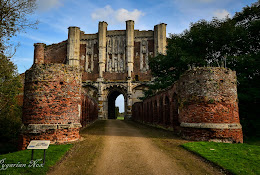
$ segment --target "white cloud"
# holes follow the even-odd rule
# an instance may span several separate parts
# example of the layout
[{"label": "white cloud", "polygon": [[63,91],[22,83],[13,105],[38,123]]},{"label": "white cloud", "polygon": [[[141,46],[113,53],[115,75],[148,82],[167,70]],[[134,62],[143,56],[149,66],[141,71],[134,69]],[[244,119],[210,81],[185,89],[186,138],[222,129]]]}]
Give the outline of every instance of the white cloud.
[{"label": "white cloud", "polygon": [[111,6],[108,5],[103,8],[96,9],[91,15],[92,19],[95,20],[106,21],[106,22],[114,24],[124,22],[127,20],[134,20],[136,23],[142,15],[143,17],[144,15],[144,13],[143,12],[136,9],[132,10],[134,11],[129,11],[123,8],[116,10],[112,9]]},{"label": "white cloud", "polygon": [[37,42],[48,44],[50,44],[54,42],[52,41],[46,40],[46,39],[41,37],[30,35],[25,33],[21,33],[20,36],[22,36]]},{"label": "white cloud", "polygon": [[220,19],[222,19],[226,17],[226,16],[230,16],[230,14],[227,10],[223,9],[219,9],[213,12],[214,17],[216,17]]},{"label": "white cloud", "polygon": [[56,8],[63,5],[61,2],[63,0],[37,0],[37,4],[39,12],[40,11],[46,11],[53,8]]}]

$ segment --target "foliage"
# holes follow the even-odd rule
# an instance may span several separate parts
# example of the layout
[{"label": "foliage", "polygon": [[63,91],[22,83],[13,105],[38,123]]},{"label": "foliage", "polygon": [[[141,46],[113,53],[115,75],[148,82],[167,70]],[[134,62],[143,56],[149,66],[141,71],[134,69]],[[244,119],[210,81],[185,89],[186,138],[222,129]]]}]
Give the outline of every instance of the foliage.
[{"label": "foliage", "polygon": [[[0,141],[3,143],[17,139],[21,123],[21,107],[17,103],[17,96],[20,92],[21,88],[21,84],[19,76],[17,72],[16,67],[10,60],[10,56],[6,56],[8,52],[8,50],[12,50],[13,45],[9,43],[9,40],[18,33],[23,31],[27,28],[34,28],[38,21],[32,22],[28,17],[28,15],[32,14],[36,7],[36,0],[0,0]],[[2,143],[0,146],[3,146]]]},{"label": "foliage", "polygon": [[19,32],[24,31],[24,29],[28,28],[36,27],[34,26],[38,23],[37,22],[33,22],[29,20],[28,15],[32,14],[34,11],[36,7],[36,0],[0,0],[0,50],[1,52],[5,50],[8,46],[7,45],[8,40]]},{"label": "foliage", "polygon": [[0,54],[0,140],[2,141],[6,141],[11,140],[17,138],[21,123],[21,108],[17,103],[17,95],[20,93],[21,89],[21,83],[19,74],[17,73],[15,65],[6,57],[4,55]]},{"label": "foliage", "polygon": [[[153,75],[155,78],[154,82],[145,93],[146,97],[151,96],[159,90],[163,89],[169,86],[174,82],[179,79],[180,75],[186,70],[192,67],[199,66],[208,66],[227,67],[236,70],[238,82],[238,90],[240,114],[243,126],[247,128],[246,133],[252,135],[259,127],[260,122],[256,115],[257,108],[260,102],[260,46],[260,0],[250,6],[244,7],[242,11],[237,13],[231,18],[220,19],[214,18],[210,21],[202,20],[191,24],[189,29],[178,35],[171,35],[168,40],[167,55],[159,55],[149,60],[149,65]],[[258,136],[260,136],[258,131]]]},{"label": "foliage", "polygon": [[117,118],[118,117],[120,113],[119,112],[119,107],[117,106],[115,106],[115,118]]},{"label": "foliage", "polygon": [[255,145],[241,144],[216,143],[212,142],[191,142],[183,145],[183,147],[189,150],[194,152],[199,155],[216,164],[224,168],[230,172],[234,174],[243,174],[247,175],[252,174],[259,174],[260,172],[259,166],[260,160],[260,147]]},{"label": "foliage", "polygon": [[[29,165],[33,165],[34,164],[30,164],[31,158],[31,151],[29,150],[25,150],[7,154],[1,155],[0,156],[0,161],[4,159],[4,164],[15,164],[19,163],[20,165],[22,164],[26,164],[25,168],[19,168],[10,167],[5,170],[1,170],[2,166],[1,165],[0,172],[0,173],[7,174],[17,175],[20,174],[40,174],[38,175],[45,174],[49,169],[49,168],[56,164],[63,156],[73,145],[69,144],[65,144],[67,145],[50,145],[48,149],[46,151],[46,158],[44,167],[29,167]],[[34,153],[34,160],[41,159],[43,159],[43,150],[35,150]],[[42,164],[42,160],[37,163],[37,165]],[[3,166],[3,161],[2,164]]]}]

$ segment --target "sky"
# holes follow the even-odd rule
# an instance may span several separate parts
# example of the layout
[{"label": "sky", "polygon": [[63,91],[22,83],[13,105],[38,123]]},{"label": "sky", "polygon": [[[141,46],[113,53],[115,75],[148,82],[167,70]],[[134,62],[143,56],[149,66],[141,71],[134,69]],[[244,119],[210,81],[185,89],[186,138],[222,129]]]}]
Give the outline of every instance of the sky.
[{"label": "sky", "polygon": [[[125,20],[135,20],[135,29],[144,30],[153,30],[154,25],[161,23],[167,23],[166,33],[178,34],[189,28],[190,23],[195,22],[201,19],[211,20],[213,17],[224,18],[228,15],[231,17],[237,12],[241,11],[244,6],[252,4],[258,0],[37,0],[37,8],[34,14],[28,17],[32,20],[38,20],[39,22],[36,29],[27,29],[25,33],[19,33],[16,37],[12,38],[12,42],[19,45],[12,59],[17,66],[19,73],[22,73],[29,69],[33,63],[34,43],[44,43],[48,45],[66,40],[68,36],[68,26],[76,26],[86,33],[98,33],[98,21],[106,21],[108,24],[108,30],[125,30]],[[116,100],[116,105],[120,107],[120,113],[123,109],[123,96],[119,96],[121,100]]]}]

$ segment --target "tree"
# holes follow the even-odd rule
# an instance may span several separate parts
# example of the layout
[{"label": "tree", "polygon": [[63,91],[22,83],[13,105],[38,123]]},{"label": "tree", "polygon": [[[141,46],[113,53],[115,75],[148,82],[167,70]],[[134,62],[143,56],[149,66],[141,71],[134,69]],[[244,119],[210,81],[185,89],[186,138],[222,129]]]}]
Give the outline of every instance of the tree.
[{"label": "tree", "polygon": [[115,118],[119,117],[119,113],[120,115],[119,111],[119,107],[117,105],[115,108]]},{"label": "tree", "polygon": [[36,0],[0,0],[0,32],[1,30],[0,37],[0,51],[3,52],[7,47],[8,40],[19,32],[24,31],[27,27],[31,28],[36,26],[37,22],[33,22],[29,20],[28,15],[32,14],[36,8]]},{"label": "tree", "polygon": [[[13,46],[9,42],[10,39],[18,33],[24,31],[27,27],[31,28],[36,26],[37,21],[33,22],[29,20],[28,15],[32,14],[36,7],[36,0],[0,0],[0,142],[4,143],[17,140],[19,132],[21,125],[21,106],[18,105],[17,101],[17,97],[21,90],[21,83],[19,74],[17,72],[16,66],[11,62],[10,57],[5,56],[6,50]],[[10,145],[7,146],[10,148]]]},{"label": "tree", "polygon": [[20,92],[22,87],[19,74],[17,72],[15,65],[6,57],[2,54],[0,54],[0,140],[3,141],[7,141],[15,139],[17,139],[21,123],[21,108],[17,103],[17,96]]}]

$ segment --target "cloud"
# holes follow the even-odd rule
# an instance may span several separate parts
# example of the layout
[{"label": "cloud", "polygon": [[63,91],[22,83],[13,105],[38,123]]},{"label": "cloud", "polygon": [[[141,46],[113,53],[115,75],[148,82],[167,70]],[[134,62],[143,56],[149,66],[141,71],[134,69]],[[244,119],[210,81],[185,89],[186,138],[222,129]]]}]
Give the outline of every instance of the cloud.
[{"label": "cloud", "polygon": [[37,2],[38,10],[42,12],[45,11],[49,10],[53,8],[56,8],[63,5],[61,1],[63,0],[37,0]]},{"label": "cloud", "polygon": [[95,20],[106,21],[106,22],[114,24],[124,22],[127,20],[134,20],[136,23],[142,15],[143,17],[144,15],[144,13],[143,12],[136,9],[132,10],[134,11],[129,11],[123,8],[116,10],[112,9],[111,6],[108,5],[103,8],[99,8],[94,11],[91,15],[92,19]]},{"label": "cloud", "polygon": [[222,19],[226,17],[226,16],[230,16],[230,14],[227,10],[223,9],[217,9],[219,10],[215,10],[213,13],[214,17],[216,17],[220,19]]},{"label": "cloud", "polygon": [[45,40],[47,39],[43,38],[31,35],[25,33],[21,33],[20,36],[22,36],[37,42],[48,44],[54,43],[52,42],[54,41]]}]

